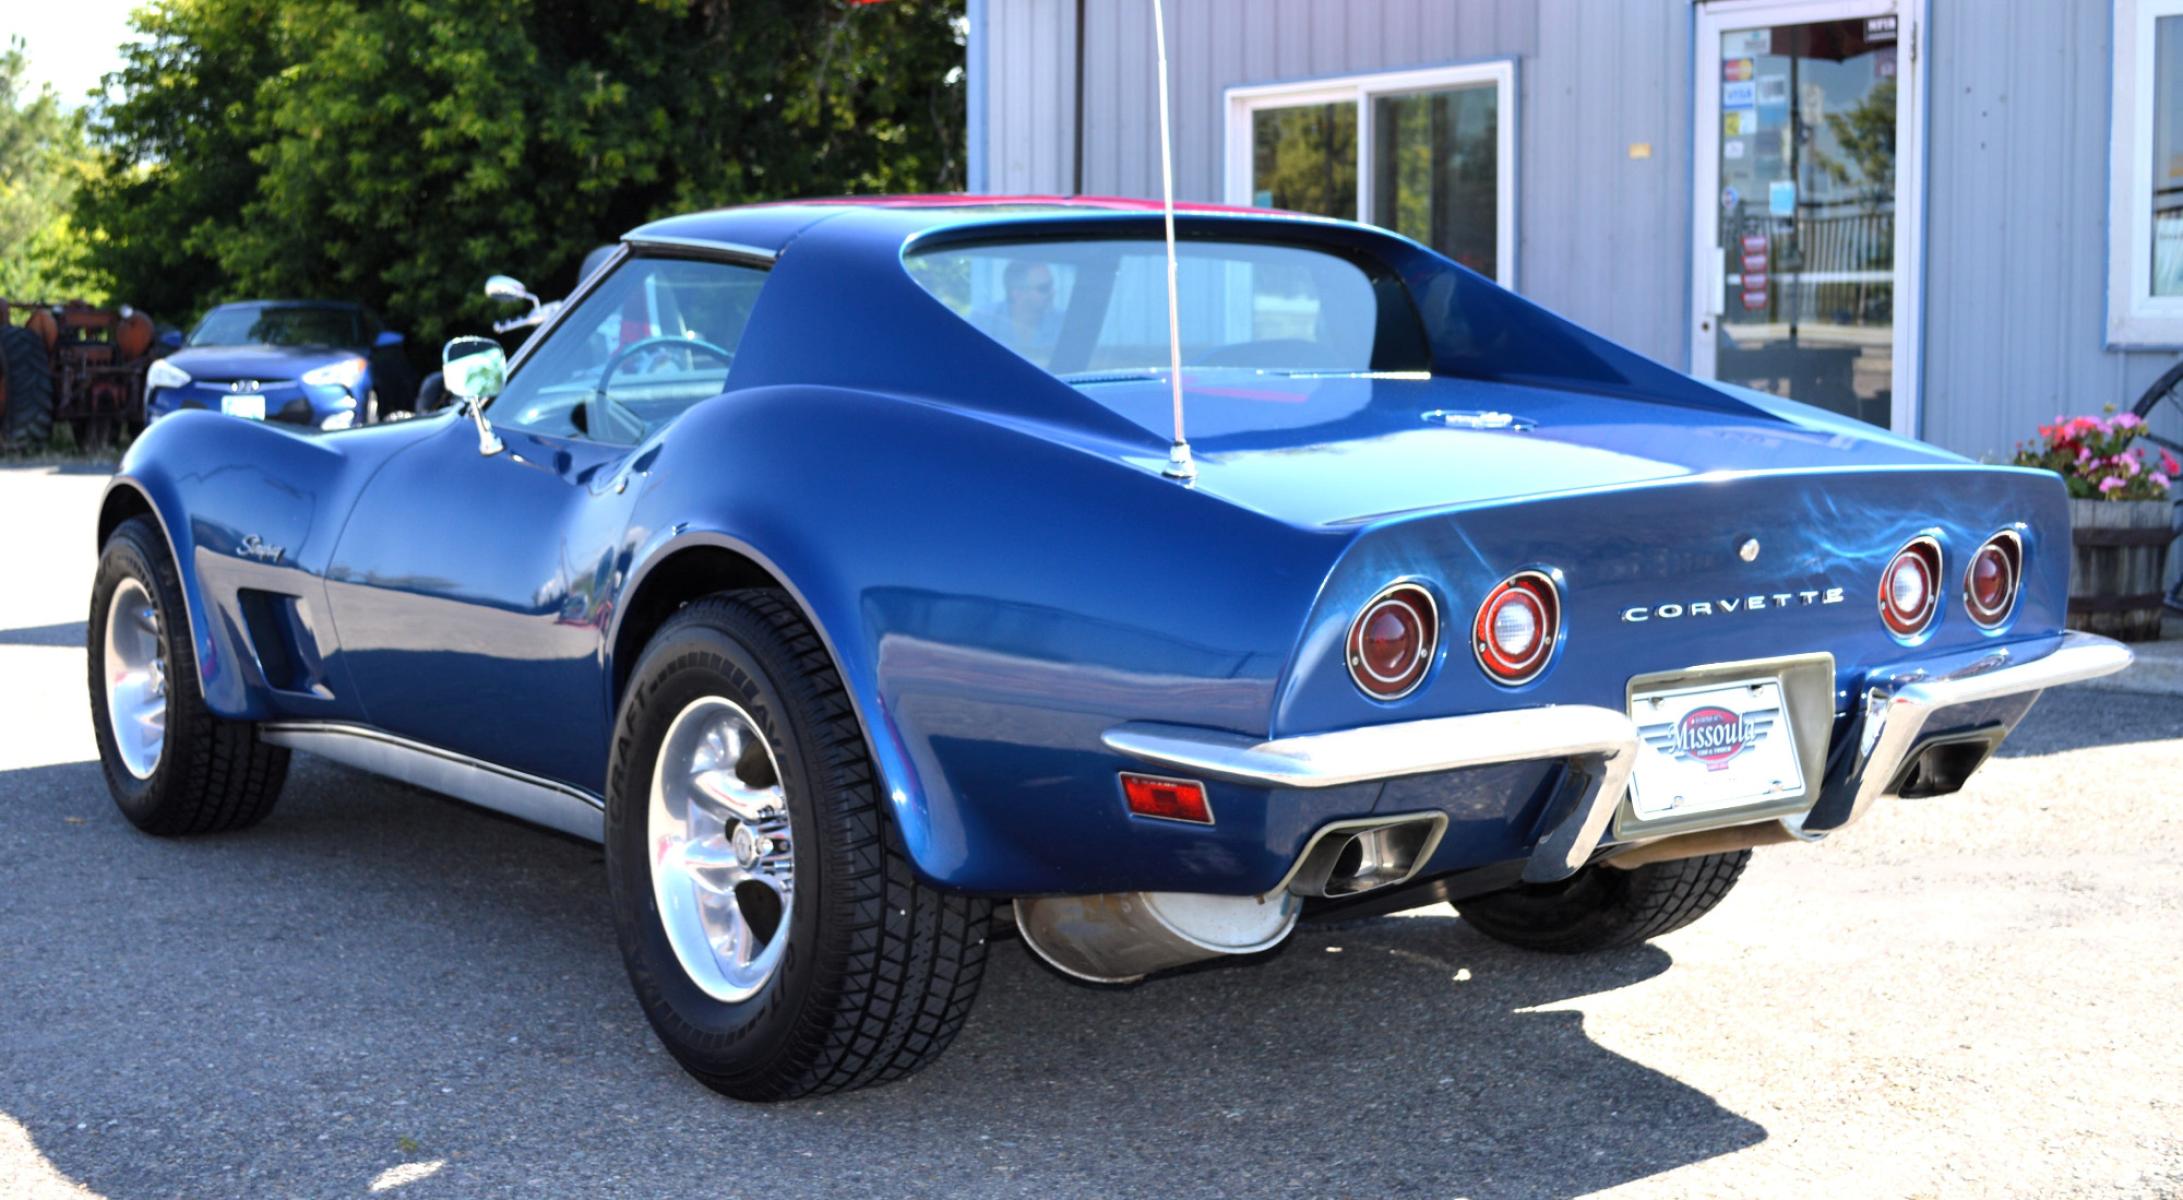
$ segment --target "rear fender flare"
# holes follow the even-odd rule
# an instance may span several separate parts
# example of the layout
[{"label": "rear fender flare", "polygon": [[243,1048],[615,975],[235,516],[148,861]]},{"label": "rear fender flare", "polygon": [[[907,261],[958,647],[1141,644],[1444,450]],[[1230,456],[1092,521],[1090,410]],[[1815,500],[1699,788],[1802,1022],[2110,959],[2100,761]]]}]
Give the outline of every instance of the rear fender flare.
[{"label": "rear fender flare", "polygon": [[[627,601],[639,595],[653,569],[683,551],[700,547],[726,550],[758,564],[786,594],[813,629],[832,662],[855,713],[875,769],[875,785],[883,791],[912,862],[922,864],[936,851],[934,822],[916,767],[902,738],[885,716],[876,681],[876,666],[856,651],[857,641],[842,642],[833,631],[842,625],[830,623],[825,614],[841,612],[838,606],[814,602],[814,596],[797,583],[797,572],[784,568],[783,562],[742,538],[718,529],[660,529],[636,550],[605,640],[608,658],[604,665],[607,680],[619,678],[621,665],[613,660],[614,648],[621,644],[622,624],[632,607]],[[618,719],[622,696],[614,695],[612,709]],[[632,647],[632,657],[641,654],[642,646]],[[853,600],[846,612],[853,615]]]}]

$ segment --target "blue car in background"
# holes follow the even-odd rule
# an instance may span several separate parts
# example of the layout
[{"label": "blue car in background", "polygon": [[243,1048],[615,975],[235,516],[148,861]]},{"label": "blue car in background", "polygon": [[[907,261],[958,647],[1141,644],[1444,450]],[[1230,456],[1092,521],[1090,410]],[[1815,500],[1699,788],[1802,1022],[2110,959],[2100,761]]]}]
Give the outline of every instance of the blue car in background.
[{"label": "blue car in background", "polygon": [[344,302],[255,300],[223,304],[209,311],[174,353],[152,365],[146,379],[146,415],[149,422],[188,408],[202,408],[252,420],[273,421],[320,430],[336,430],[375,423],[380,413],[411,408],[418,382],[404,355],[402,334],[385,328],[377,316],[362,305]]},{"label": "blue car in background", "polygon": [[[708,1087],[764,1101],[898,1079],[936,1056],[965,1022],[993,939],[1010,938],[1068,977],[1113,985],[1205,961],[1252,961],[1308,920],[1344,920],[1445,902],[1487,937],[1547,953],[1606,951],[1681,928],[1721,902],[1758,846],[1824,840],[1895,801],[1957,793],[2048,688],[2123,669],[2128,649],[2065,627],[2072,546],[2066,493],[2053,473],[1981,464],[1787,399],[1683,376],[1585,331],[1407,238],[1353,223],[1265,212],[1183,209],[1172,274],[1159,209],[1135,203],[912,198],[761,206],[667,219],[634,231],[512,358],[482,337],[448,344],[445,409],[336,436],[183,412],[136,440],[104,498],[87,637],[90,695],[104,776],[125,817],[155,835],[237,830],[266,816],[299,749],[602,843],[610,911],[635,996],[666,1049]],[[1207,1027],[1279,1028],[1286,1015],[1203,1014]],[[1991,814],[1977,803],[1953,809],[1967,843]],[[1148,996],[1141,1020],[1190,1020]]]}]

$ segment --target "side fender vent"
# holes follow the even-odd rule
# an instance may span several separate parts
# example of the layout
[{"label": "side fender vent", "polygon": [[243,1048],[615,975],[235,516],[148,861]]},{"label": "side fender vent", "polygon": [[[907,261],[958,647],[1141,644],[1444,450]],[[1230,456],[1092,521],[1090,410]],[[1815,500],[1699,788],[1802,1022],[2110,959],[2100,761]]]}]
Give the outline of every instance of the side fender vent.
[{"label": "side fender vent", "polygon": [[266,684],[276,690],[311,695],[323,699],[332,699],[332,691],[325,685],[323,664],[319,656],[315,639],[311,634],[308,613],[301,598],[286,594],[246,588],[238,589],[237,596],[251,650]]}]

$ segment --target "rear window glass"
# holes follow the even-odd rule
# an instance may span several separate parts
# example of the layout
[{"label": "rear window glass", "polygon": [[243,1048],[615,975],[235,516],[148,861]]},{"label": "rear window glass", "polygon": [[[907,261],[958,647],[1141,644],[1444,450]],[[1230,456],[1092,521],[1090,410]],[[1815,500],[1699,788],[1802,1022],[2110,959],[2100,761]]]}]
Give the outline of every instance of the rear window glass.
[{"label": "rear window glass", "polygon": [[[1184,366],[1303,373],[1422,369],[1428,360],[1416,315],[1401,284],[1337,255],[1293,245],[1190,240],[1178,246],[1178,313]],[[910,273],[925,289],[982,332],[1048,371],[1073,382],[1167,371],[1169,362],[1165,248],[1157,240],[1085,239],[937,247],[908,257]]]}]

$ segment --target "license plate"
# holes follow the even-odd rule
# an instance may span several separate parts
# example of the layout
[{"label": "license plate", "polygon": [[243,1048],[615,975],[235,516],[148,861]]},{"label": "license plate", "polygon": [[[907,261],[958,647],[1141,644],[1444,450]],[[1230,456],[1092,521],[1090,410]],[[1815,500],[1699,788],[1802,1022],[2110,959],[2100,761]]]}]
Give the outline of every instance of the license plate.
[{"label": "license plate", "polygon": [[1636,819],[1647,822],[1798,798],[1805,790],[1795,739],[1777,676],[1634,693],[1631,716],[1638,727],[1641,742],[1632,778],[1630,808]]},{"label": "license plate", "polygon": [[221,411],[227,415],[253,420],[264,420],[266,416],[265,398],[261,395],[249,394],[224,395],[221,399]]}]

